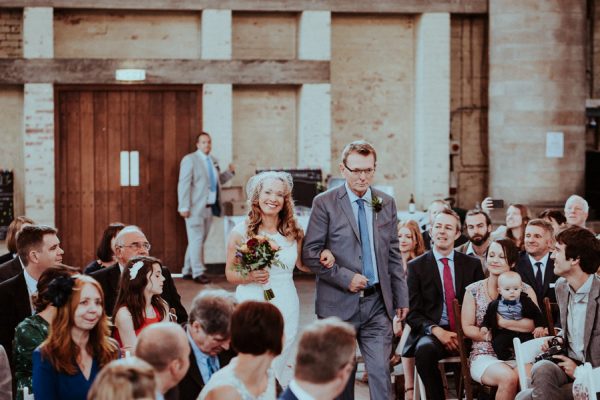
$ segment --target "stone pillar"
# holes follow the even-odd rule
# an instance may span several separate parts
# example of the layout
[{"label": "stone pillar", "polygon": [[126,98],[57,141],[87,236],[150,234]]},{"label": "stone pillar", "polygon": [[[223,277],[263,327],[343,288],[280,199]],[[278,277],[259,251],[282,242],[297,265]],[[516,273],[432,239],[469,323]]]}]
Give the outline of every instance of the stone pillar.
[{"label": "stone pillar", "polygon": [[[299,91],[298,112],[298,167],[305,168],[321,168],[325,176],[331,172],[331,84],[303,84]],[[305,60],[331,60],[331,13],[324,11],[306,11],[301,14],[299,22],[298,58]]]},{"label": "stone pillar", "polygon": [[[24,88],[23,133],[24,141],[24,199],[26,215],[37,222],[53,226],[55,225],[55,198],[54,109],[53,85],[44,83],[25,83]],[[25,58],[53,58],[53,8],[33,8],[25,7],[23,16],[23,53]]]},{"label": "stone pillar", "polygon": [[[211,134],[213,143],[213,153],[223,164],[220,168],[225,168],[228,163],[232,161],[233,153],[232,95],[232,84],[204,84],[203,89],[203,129]],[[232,58],[232,47],[231,43],[232,31],[232,10],[204,10],[202,14],[201,29],[202,41],[202,59],[213,60],[227,60]]]},{"label": "stone pillar", "polygon": [[449,152],[450,88],[450,15],[446,13],[427,13],[420,16],[416,19],[415,93],[415,134],[414,165],[415,199],[419,208],[425,208],[432,200],[447,197],[449,190]]},{"label": "stone pillar", "polygon": [[[489,137],[490,167],[489,192],[491,196],[521,203],[549,203],[562,204],[570,194],[583,191],[585,159],[585,105],[586,95],[585,50],[586,2],[582,0],[563,2],[558,0],[546,1],[528,0],[508,2],[500,0],[489,0],[490,33]],[[546,158],[546,132],[564,132],[564,154],[562,158]]]}]

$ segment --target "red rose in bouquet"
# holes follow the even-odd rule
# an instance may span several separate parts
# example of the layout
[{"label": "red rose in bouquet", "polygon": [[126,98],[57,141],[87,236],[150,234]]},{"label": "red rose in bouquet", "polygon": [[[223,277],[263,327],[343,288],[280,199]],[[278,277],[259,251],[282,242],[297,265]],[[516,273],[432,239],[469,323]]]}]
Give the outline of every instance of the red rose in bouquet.
[{"label": "red rose in bouquet", "polygon": [[[251,271],[258,270],[275,266],[282,268],[287,268],[278,258],[277,254],[280,249],[278,245],[273,241],[262,235],[258,235],[248,239],[247,241],[236,249],[236,258],[237,262],[234,266],[236,270],[245,278]],[[275,297],[274,293],[269,284],[263,285],[263,292],[265,300],[269,301]]]}]

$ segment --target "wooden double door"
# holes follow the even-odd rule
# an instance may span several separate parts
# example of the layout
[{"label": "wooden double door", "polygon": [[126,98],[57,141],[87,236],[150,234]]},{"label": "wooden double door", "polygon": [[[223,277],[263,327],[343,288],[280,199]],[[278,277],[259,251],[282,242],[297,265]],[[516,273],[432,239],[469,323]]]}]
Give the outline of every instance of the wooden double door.
[{"label": "wooden double door", "polygon": [[96,249],[104,229],[111,222],[139,225],[152,245],[151,255],[160,258],[175,273],[182,269],[187,241],[184,222],[177,212],[177,187],[179,164],[183,156],[193,150],[196,136],[201,130],[202,92],[200,87],[185,87],[113,86],[109,87],[56,87],[56,221],[65,255],[64,262],[81,268],[96,257]]}]

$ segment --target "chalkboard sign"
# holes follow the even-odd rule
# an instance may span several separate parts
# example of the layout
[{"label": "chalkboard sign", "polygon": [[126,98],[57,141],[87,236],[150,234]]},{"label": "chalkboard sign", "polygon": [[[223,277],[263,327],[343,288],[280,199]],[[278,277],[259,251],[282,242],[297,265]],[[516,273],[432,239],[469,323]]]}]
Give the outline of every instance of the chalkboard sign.
[{"label": "chalkboard sign", "polygon": [[0,170],[0,240],[5,240],[6,238],[8,227],[14,218],[14,204],[13,199],[14,185],[13,172],[8,170]]}]

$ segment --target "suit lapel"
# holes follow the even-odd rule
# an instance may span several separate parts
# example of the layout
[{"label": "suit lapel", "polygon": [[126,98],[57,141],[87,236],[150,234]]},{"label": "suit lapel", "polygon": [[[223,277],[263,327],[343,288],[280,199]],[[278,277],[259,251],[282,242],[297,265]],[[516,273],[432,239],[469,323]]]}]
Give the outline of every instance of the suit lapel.
[{"label": "suit lapel", "polygon": [[23,271],[17,276],[18,283],[16,286],[16,290],[15,297],[17,300],[15,306],[19,320],[20,321],[32,315],[31,304],[27,287]]},{"label": "suit lapel", "polygon": [[348,195],[347,194],[345,185],[342,185],[338,190],[338,202],[343,212],[348,219],[354,233],[358,241],[360,242],[360,236],[357,224]]},{"label": "suit lapel", "polygon": [[204,387],[205,384],[201,375],[197,362],[194,351],[190,351],[190,362],[189,373],[191,377],[200,387]]},{"label": "suit lapel", "polygon": [[464,270],[462,266],[462,254],[454,250],[454,263],[455,283],[454,281],[455,289],[455,296],[461,303],[463,295],[462,291],[464,279]]},{"label": "suit lapel", "polygon": [[441,278],[438,267],[437,262],[433,253],[433,251],[429,251],[428,256],[428,262],[432,270],[433,275],[434,279],[433,280],[435,285],[439,292],[441,297],[443,298],[442,278]]},{"label": "suit lapel", "polygon": [[[544,274],[544,279],[542,293],[544,295],[548,294],[549,286],[554,276],[554,263],[552,259],[550,258],[551,252],[549,255]],[[543,299],[538,299],[538,301],[540,304]]]},{"label": "suit lapel", "polygon": [[[597,313],[598,303],[598,299],[600,296],[600,280],[594,276],[588,299],[588,303],[586,313],[584,333],[584,341],[583,341],[586,345],[586,349],[590,342],[591,335]],[[584,353],[586,360],[588,354],[585,350]]]},{"label": "suit lapel", "polygon": [[527,276],[529,280],[529,282],[532,282],[532,285],[534,289],[534,291],[536,291],[535,282],[536,282],[535,278],[535,274],[533,272],[533,267],[527,254],[528,253],[523,253],[522,258],[523,256],[524,262],[524,272]]}]

